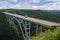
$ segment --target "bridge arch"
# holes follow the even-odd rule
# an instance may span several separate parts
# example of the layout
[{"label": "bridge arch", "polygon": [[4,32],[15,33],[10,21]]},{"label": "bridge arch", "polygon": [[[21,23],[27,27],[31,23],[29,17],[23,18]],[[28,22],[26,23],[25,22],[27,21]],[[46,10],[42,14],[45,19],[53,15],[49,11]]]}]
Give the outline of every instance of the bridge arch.
[{"label": "bridge arch", "polygon": [[24,32],[22,28],[20,20],[16,19],[18,18],[14,18],[12,19],[16,20],[22,33],[22,35],[24,39],[25,40],[26,39],[25,36]]},{"label": "bridge arch", "polygon": [[7,15],[6,17],[8,22],[9,22],[9,26],[12,27],[13,27],[13,26],[15,22],[13,21],[16,21],[17,22],[22,33],[22,35],[24,39],[25,40],[26,40],[26,38],[21,25],[21,21],[19,20],[18,19],[18,18],[11,16]]}]

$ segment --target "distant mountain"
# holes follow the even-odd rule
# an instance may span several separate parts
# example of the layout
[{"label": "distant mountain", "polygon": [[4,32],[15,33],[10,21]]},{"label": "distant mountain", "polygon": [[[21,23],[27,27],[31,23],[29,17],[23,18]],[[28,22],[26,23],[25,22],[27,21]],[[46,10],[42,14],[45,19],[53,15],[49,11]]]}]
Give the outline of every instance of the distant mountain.
[{"label": "distant mountain", "polygon": [[60,10],[41,10],[44,12],[55,14],[60,14]]}]

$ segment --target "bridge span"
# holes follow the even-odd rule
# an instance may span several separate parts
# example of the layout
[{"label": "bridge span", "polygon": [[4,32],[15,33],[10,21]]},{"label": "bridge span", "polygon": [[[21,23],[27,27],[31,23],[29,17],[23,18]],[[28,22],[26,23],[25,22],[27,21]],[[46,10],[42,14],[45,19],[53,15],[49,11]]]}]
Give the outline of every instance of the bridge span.
[{"label": "bridge span", "polygon": [[[31,32],[30,33],[31,23],[35,23],[36,24],[36,34],[38,34],[38,25],[41,25],[41,31],[42,31],[42,27],[44,26],[44,27],[50,27],[50,26],[60,26],[60,23],[50,22],[50,21],[42,20],[42,19],[36,19],[37,18],[25,17],[26,16],[18,15],[18,14],[12,14],[12,13],[4,12],[5,15],[7,19],[8,22],[9,22],[10,25],[12,27],[14,23],[14,20],[16,20],[18,22],[19,25],[21,30],[24,40],[26,40],[29,39],[31,34],[30,34]],[[25,31],[25,34],[24,31],[23,32],[22,25],[23,25],[23,27]],[[23,24],[21,25],[21,24]]]}]

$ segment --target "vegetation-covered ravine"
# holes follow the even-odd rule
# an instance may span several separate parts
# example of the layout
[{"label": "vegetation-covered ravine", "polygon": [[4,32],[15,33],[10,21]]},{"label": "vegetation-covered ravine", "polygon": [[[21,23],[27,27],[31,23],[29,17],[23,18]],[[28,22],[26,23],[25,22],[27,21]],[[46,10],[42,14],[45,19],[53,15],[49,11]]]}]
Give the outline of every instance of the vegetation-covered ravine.
[{"label": "vegetation-covered ravine", "polygon": [[[41,10],[18,10],[18,9],[7,9],[7,10],[0,10],[0,40],[25,40],[23,39],[22,33],[17,21],[16,20],[14,21],[14,25],[12,27],[9,26],[9,22],[7,20],[4,14],[3,14],[3,12],[10,12],[10,13],[15,13],[15,14],[23,15],[23,16],[29,16],[29,17],[37,18],[37,19],[44,19],[44,20],[48,20],[48,21],[57,22],[60,23],[60,15],[59,14],[54,14],[55,13],[45,12]],[[31,37],[30,37],[30,40],[60,40],[60,27],[57,27],[57,26],[53,26],[51,28],[45,28],[44,26],[42,30],[42,32],[40,32],[41,31],[41,28],[40,25],[38,25],[40,27],[38,28],[39,34],[38,35],[36,35],[36,25],[34,23],[31,23],[31,28],[30,31],[31,31]],[[22,27],[22,28],[24,28]],[[24,29],[23,29],[24,30]]]}]

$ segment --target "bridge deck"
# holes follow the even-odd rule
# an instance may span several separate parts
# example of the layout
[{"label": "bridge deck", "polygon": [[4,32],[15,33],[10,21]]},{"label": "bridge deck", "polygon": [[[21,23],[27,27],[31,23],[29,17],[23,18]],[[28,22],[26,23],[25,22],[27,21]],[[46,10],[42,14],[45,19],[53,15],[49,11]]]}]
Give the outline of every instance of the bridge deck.
[{"label": "bridge deck", "polygon": [[5,14],[17,17],[25,20],[29,21],[40,24],[44,25],[53,26],[60,26],[60,23],[57,23],[44,20],[32,18],[31,17],[27,17],[19,15],[6,12],[3,13]]}]

